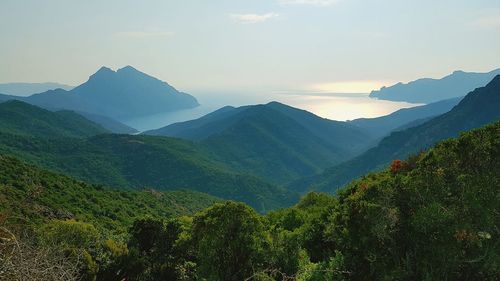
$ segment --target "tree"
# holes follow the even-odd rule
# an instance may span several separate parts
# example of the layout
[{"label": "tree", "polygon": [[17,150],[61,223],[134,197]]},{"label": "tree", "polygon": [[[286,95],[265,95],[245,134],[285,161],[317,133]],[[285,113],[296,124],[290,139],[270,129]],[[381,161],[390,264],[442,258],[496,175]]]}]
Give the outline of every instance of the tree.
[{"label": "tree", "polygon": [[136,279],[157,280],[181,280],[186,277],[189,264],[186,258],[187,253],[180,248],[185,245],[179,245],[179,240],[183,231],[183,223],[178,219],[172,219],[165,222],[164,221],[150,218],[146,218],[135,221],[131,229],[131,237],[129,243],[130,252],[129,256],[128,263],[134,263],[137,267],[143,269],[138,271],[137,270],[131,271],[128,267],[123,270],[129,272],[128,279],[132,280]]},{"label": "tree", "polygon": [[102,245],[99,231],[91,224],[80,222],[73,220],[61,221],[55,220],[43,226],[40,230],[43,246],[46,247],[56,248],[62,250],[69,259],[77,261],[82,260],[81,265],[82,280],[95,280],[99,269],[96,261],[102,251]]},{"label": "tree", "polygon": [[242,203],[230,202],[217,204],[203,212],[199,213],[194,219],[193,224],[193,238],[197,248],[197,259],[199,263],[199,274],[209,280],[232,281],[240,281],[252,275],[254,271],[261,267],[261,255],[264,238],[261,220],[254,210]]}]

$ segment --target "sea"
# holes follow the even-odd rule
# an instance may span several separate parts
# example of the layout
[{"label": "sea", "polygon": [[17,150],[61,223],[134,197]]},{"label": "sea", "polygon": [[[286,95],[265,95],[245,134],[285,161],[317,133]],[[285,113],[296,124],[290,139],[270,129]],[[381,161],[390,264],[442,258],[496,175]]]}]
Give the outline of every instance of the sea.
[{"label": "sea", "polygon": [[162,113],[125,120],[120,120],[124,123],[140,131],[150,130],[160,128],[174,123],[186,121],[199,118],[224,106],[232,106],[236,107],[245,105],[264,104],[273,101],[281,102],[290,106],[306,110],[324,118],[341,121],[351,120],[359,118],[372,118],[386,115],[403,108],[408,108],[423,105],[413,103],[388,101],[370,98],[368,93],[330,93],[278,92],[259,94],[246,94],[228,92],[224,93],[206,93],[195,95],[200,103],[200,106],[190,109]]}]

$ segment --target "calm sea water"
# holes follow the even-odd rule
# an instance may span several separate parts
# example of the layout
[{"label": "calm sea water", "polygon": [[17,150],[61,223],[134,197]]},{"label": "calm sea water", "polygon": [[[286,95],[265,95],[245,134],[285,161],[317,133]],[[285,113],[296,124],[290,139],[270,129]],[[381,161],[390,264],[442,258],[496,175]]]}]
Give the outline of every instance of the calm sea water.
[{"label": "calm sea water", "polygon": [[413,107],[421,104],[414,104],[403,102],[396,102],[380,100],[369,98],[368,94],[290,94],[246,95],[232,95],[230,93],[222,95],[196,95],[201,104],[198,108],[167,113],[162,113],[123,121],[128,125],[133,127],[141,131],[156,129],[174,123],[195,119],[227,105],[238,106],[253,104],[261,104],[273,101],[277,101],[295,107],[309,111],[319,116],[330,119],[344,121],[363,117],[368,118],[381,116],[389,114],[399,109]]}]

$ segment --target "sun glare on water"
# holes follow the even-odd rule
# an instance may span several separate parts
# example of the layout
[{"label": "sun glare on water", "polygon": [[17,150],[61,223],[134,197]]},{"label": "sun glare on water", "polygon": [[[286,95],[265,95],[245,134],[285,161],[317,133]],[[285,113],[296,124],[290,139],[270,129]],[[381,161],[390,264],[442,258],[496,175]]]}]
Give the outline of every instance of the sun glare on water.
[{"label": "sun glare on water", "polygon": [[313,84],[308,87],[311,92],[326,93],[370,93],[372,90],[381,88],[382,86],[387,85],[394,84],[390,81],[341,81],[337,82],[333,82],[321,83]]}]

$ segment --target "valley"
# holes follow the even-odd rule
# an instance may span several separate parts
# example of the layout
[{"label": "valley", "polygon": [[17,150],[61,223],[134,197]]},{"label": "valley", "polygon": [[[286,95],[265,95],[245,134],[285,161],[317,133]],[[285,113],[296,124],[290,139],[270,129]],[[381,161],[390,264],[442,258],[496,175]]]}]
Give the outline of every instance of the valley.
[{"label": "valley", "polygon": [[122,1],[0,0],[0,269],[0,281],[500,281],[500,35],[500,4],[499,0],[417,1],[267,0],[255,1]]}]

